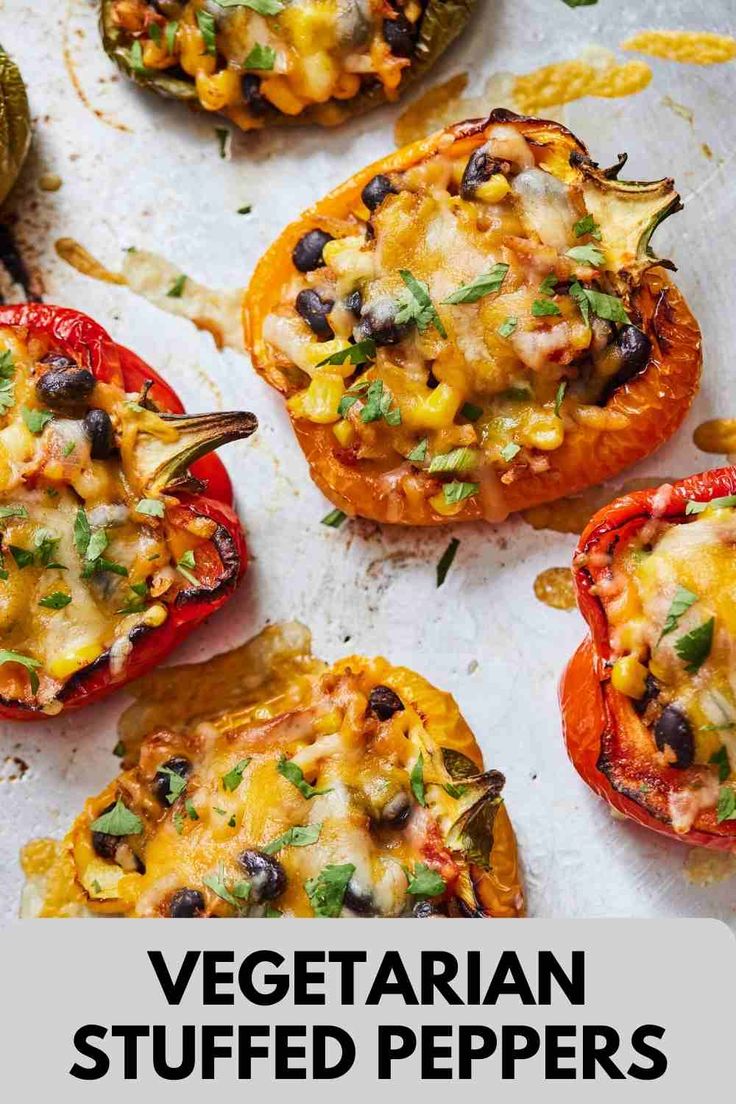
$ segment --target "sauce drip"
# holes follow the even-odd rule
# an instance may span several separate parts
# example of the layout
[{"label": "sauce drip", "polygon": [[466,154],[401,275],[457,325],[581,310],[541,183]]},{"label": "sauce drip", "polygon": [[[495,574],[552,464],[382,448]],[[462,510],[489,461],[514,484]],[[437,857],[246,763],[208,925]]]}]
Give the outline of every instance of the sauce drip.
[{"label": "sauce drip", "polygon": [[736,418],[718,418],[703,422],[694,430],[693,439],[696,446],[701,450],[708,453],[723,454],[727,455],[736,453]]},{"label": "sauce drip", "polygon": [[120,285],[125,285],[126,281],[122,275],[110,271],[80,244],[71,238],[59,238],[55,244],[55,249],[58,256],[76,270],[85,275],[103,282]]},{"label": "sauce drip", "polygon": [[541,572],[534,581],[534,593],[538,600],[551,608],[563,610],[569,610],[575,607],[575,596],[571,569],[564,567],[551,567]]}]

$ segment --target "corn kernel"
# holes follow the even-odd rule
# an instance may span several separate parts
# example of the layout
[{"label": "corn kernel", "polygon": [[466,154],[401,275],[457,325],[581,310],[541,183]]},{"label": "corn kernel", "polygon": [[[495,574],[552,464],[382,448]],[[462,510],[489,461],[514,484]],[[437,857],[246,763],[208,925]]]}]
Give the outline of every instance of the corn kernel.
[{"label": "corn kernel", "polygon": [[336,353],[341,352],[349,347],[349,343],[342,338],[335,338],[329,341],[321,342],[314,341],[310,342],[300,350],[299,366],[311,375],[325,373],[329,375],[350,376],[355,370],[355,366],[348,361],[341,365],[331,364],[318,367],[323,361]]},{"label": "corn kernel", "polygon": [[475,198],[487,203],[499,203],[510,191],[510,185],[504,174],[498,173],[491,176],[489,180],[476,187],[473,194]]},{"label": "corn kernel", "polygon": [[612,671],[611,680],[613,688],[631,698],[639,699],[643,697],[646,689],[647,668],[633,655],[626,655],[615,661]]},{"label": "corn kernel", "polygon": [[329,99],[335,84],[339,76],[339,69],[337,64],[325,50],[318,50],[301,56],[299,65],[292,74],[292,82],[297,93],[306,100],[322,103]]},{"label": "corn kernel", "polygon": [[160,45],[149,39],[144,43],[142,54],[142,58],[144,66],[149,69],[164,69],[175,63],[175,59],[169,53],[163,42]]},{"label": "corn kernel", "polygon": [[448,503],[445,498],[443,491],[441,491],[429,499],[430,504],[435,511],[443,516],[453,516],[459,513],[462,509],[464,505],[463,501],[455,503]]},{"label": "corn kernel", "polygon": [[213,74],[216,68],[216,57],[206,52],[203,37],[198,28],[182,21],[178,29],[179,63],[187,74],[196,77],[198,73]]},{"label": "corn kernel", "polygon": [[224,107],[236,104],[241,98],[241,83],[240,78],[234,70],[224,69],[217,73],[210,75],[198,71],[195,80],[198,98],[203,108],[209,111],[221,111]]},{"label": "corn kernel", "polygon": [[280,22],[288,31],[292,42],[299,54],[306,55],[313,53],[316,49],[328,47],[332,44],[334,37],[334,15],[331,4],[317,1],[308,5],[294,5],[287,8],[280,18]]},{"label": "corn kernel", "polygon": [[461,391],[444,382],[440,382],[436,388],[418,402],[408,408],[403,419],[408,426],[415,428],[441,429],[452,424],[453,420],[464,400],[464,396]]},{"label": "corn kernel", "polygon": [[350,421],[346,419],[342,419],[337,424],[333,426],[333,433],[341,446],[347,448],[353,443],[356,435],[355,430]]},{"label": "corn kernel", "polygon": [[360,89],[361,82],[358,74],[342,72],[339,76],[335,85],[332,91],[332,96],[336,99],[350,99],[357,94]]},{"label": "corn kernel", "polygon": [[259,91],[279,110],[285,114],[294,116],[300,114],[306,103],[301,97],[297,96],[291,88],[287,79],[280,76],[273,76],[262,80]]},{"label": "corn kernel", "polygon": [[341,711],[337,709],[333,709],[315,721],[313,725],[313,730],[316,734],[323,735],[329,735],[339,731],[343,718]]},{"label": "corn kernel", "polygon": [[342,376],[325,373],[321,373],[313,378],[307,389],[292,397],[287,404],[291,412],[297,417],[301,417],[317,424],[331,424],[339,420],[338,407],[341,398],[345,391]]},{"label": "corn kernel", "polygon": [[527,447],[548,451],[556,450],[563,443],[564,437],[564,424],[561,418],[555,416],[552,412],[545,414],[540,412],[538,416],[530,417],[526,425],[522,427],[520,437],[521,443]]},{"label": "corn kernel", "polygon": [[77,648],[65,654],[60,655],[51,660],[46,667],[49,674],[53,679],[64,680],[96,659],[103,650],[102,645],[98,643],[91,643]]}]

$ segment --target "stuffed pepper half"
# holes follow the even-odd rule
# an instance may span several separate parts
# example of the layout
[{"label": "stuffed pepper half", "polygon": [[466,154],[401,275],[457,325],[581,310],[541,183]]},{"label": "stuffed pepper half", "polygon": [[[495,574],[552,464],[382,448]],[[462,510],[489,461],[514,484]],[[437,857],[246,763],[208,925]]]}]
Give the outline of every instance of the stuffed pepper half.
[{"label": "stuffed pepper half", "polygon": [[359,173],[289,226],[260,261],[246,296],[245,331],[256,368],[284,397],[317,485],[343,511],[386,522],[431,525],[457,520],[501,520],[513,511],[551,500],[601,481],[650,453],[677,429],[697,388],[700,366],[700,332],[683,299],[648,251],[655,226],[680,205],[671,181],[624,183],[591,162],[583,145],[559,124],[526,118],[498,109],[487,119],[458,124],[404,149]]},{"label": "stuffed pepper half", "polygon": [[102,32],[106,50],[126,74],[150,89],[227,117],[244,130],[282,123],[309,122],[334,125],[383,101],[392,100],[429,67],[463,29],[476,0],[242,0],[102,0]]},{"label": "stuffed pepper half", "polygon": [[[221,668],[230,700],[228,713],[154,731],[143,739],[135,763],[100,795],[90,800],[60,848],[43,841],[26,847],[23,864],[30,878],[25,911],[46,916],[97,914],[139,917],[351,917],[514,917],[524,909],[514,835],[501,795],[505,779],[497,770],[484,771],[480,751],[453,699],[411,671],[378,659],[350,657],[329,668],[298,649],[286,658],[272,628],[246,648],[281,653],[277,677],[240,708],[233,701],[232,669]],[[200,668],[184,668],[185,697],[200,680]],[[214,695],[213,673],[228,657],[217,657],[203,674]],[[253,689],[253,668],[240,669],[240,687]]]},{"label": "stuffed pepper half", "polygon": [[677,483],[627,495],[596,514],[583,534],[573,563],[578,602],[591,634],[573,658],[561,682],[561,700],[565,738],[572,761],[586,782],[618,811],[655,830],[703,846],[736,851],[736,683],[734,673],[735,607],[736,470],[729,468],[701,474]]},{"label": "stuffed pepper half", "polygon": [[114,343],[96,323],[76,311],[41,305],[0,307],[0,718],[28,721],[85,705],[158,663],[193,627],[221,605],[233,591],[246,566],[245,536],[233,511],[230,484],[220,461],[204,455],[223,443],[250,435],[257,425],[253,415],[245,413],[185,415],[175,393],[137,356]]},{"label": "stuffed pepper half", "polygon": [[31,130],[29,109],[25,86],[18,68],[13,61],[0,46],[0,203],[2,203],[15,182],[27,154],[31,138]]}]

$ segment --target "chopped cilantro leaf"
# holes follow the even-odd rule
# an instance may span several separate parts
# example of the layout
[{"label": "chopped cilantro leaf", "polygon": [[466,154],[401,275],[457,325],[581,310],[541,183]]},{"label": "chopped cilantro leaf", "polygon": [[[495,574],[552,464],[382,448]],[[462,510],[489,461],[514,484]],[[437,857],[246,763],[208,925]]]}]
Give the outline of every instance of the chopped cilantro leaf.
[{"label": "chopped cilantro leaf", "polygon": [[480,483],[453,481],[443,485],[443,495],[445,503],[449,505],[455,504],[475,495],[480,491]]},{"label": "chopped cilantro leaf", "polygon": [[420,753],[410,773],[410,785],[413,793],[418,803],[423,806],[427,804],[426,800],[423,770],[424,763],[422,751]]},{"label": "chopped cilantro leaf", "polygon": [[698,600],[698,596],[683,586],[678,586],[669,609],[662,631],[662,636],[668,635],[676,628],[680,619],[689,608]]},{"label": "chopped cilantro leaf", "polygon": [[474,303],[485,296],[499,291],[509,270],[509,263],[496,263],[488,273],[479,275],[469,283],[461,286],[442,302],[445,304],[455,304]]},{"label": "chopped cilantro leaf", "polygon": [[580,237],[589,234],[597,240],[601,240],[601,231],[596,223],[592,214],[587,214],[574,224],[573,231],[576,237]]},{"label": "chopped cilantro leaf", "polygon": [[38,690],[39,684],[38,676],[36,670],[42,666],[41,662],[35,659],[28,657],[16,652],[4,649],[0,649],[0,666],[9,663],[16,663],[22,666],[28,671],[31,688],[34,694]]},{"label": "chopped cilantro leaf", "polygon": [[39,600],[38,605],[42,607],[57,610],[61,609],[69,605],[72,601],[72,596],[61,591],[57,591],[43,597]]},{"label": "chopped cilantro leaf", "polygon": [[447,339],[447,332],[432,302],[427,284],[417,279],[409,270],[401,269],[398,273],[406,286],[406,291],[401,294],[397,300],[398,310],[395,316],[395,322],[399,325],[410,322],[415,323],[420,332],[424,332],[431,324],[442,337]]},{"label": "chopped cilantro leaf", "polygon": [[709,656],[712,647],[715,619],[712,617],[678,639],[675,644],[675,650],[680,659],[684,661],[686,673],[695,674]]},{"label": "chopped cilantro leaf", "polygon": [[427,456],[428,443],[428,439],[426,436],[417,444],[407,456],[407,460],[417,463],[421,463],[425,461]]},{"label": "chopped cilantro leaf", "polygon": [[459,447],[447,453],[434,456],[431,461],[428,469],[430,474],[441,472],[462,472],[471,470],[478,465],[478,454],[476,450],[466,447]]},{"label": "chopped cilantro leaf", "polygon": [[308,880],[305,884],[305,889],[315,916],[322,918],[335,918],[340,916],[346,891],[351,878],[355,871],[355,866],[350,863],[339,865],[332,864],[324,867],[322,871],[315,877]]},{"label": "chopped cilantro leaf", "polygon": [[500,455],[505,462],[509,462],[513,460],[522,448],[517,444],[513,442],[510,442],[500,450]]},{"label": "chopped cilantro leaf", "polygon": [[452,538],[449,542],[447,547],[440,558],[437,565],[436,572],[436,584],[437,588],[442,586],[455,558],[460,542],[458,538]]},{"label": "chopped cilantro leaf", "polygon": [[534,317],[558,316],[562,313],[556,303],[549,299],[545,298],[538,298],[533,301],[531,312]]},{"label": "chopped cilantro leaf", "polygon": [[164,775],[168,781],[168,790],[166,797],[168,803],[173,804],[180,795],[186,790],[187,782],[186,778],[177,772],[166,766],[162,766],[158,768],[156,773]]},{"label": "chopped cilantro leaf", "polygon": [[336,507],[321,519],[321,524],[333,528],[339,528],[347,518],[347,514]]},{"label": "chopped cilantro leaf", "polygon": [[181,298],[183,294],[188,278],[185,274],[181,274],[173,281],[166,294],[170,298]]},{"label": "chopped cilantro leaf", "polygon": [[716,752],[710,756],[709,763],[718,766],[718,771],[719,781],[724,782],[728,779],[730,772],[730,763],[727,750],[725,746],[721,746]]},{"label": "chopped cilantro leaf", "polygon": [[509,315],[498,328],[497,331],[498,335],[504,338],[507,338],[513,334],[517,327],[518,323],[518,318]]},{"label": "chopped cilantro leaf", "polygon": [[302,847],[311,845],[319,840],[322,827],[321,822],[313,825],[297,826],[292,827],[275,839],[265,845],[262,849],[264,853],[271,855],[288,846]]},{"label": "chopped cilantro leaf", "polygon": [[599,268],[603,265],[605,259],[601,250],[592,244],[574,246],[566,252],[566,256],[579,263]]},{"label": "chopped cilantro leaf", "polygon": [[357,366],[374,359],[376,355],[376,343],[371,337],[349,345],[345,349],[339,350],[318,363],[317,368],[327,365],[339,365],[350,363]]},{"label": "chopped cilantro leaf", "polygon": [[561,417],[561,409],[568,385],[567,380],[562,379],[558,386],[555,398],[554,411],[556,417]]},{"label": "chopped cilantro leaf", "polygon": [[164,506],[163,502],[157,499],[144,498],[139,500],[135,508],[137,513],[160,518],[164,517]]},{"label": "chopped cilantro leaf", "polygon": [[226,791],[231,792],[236,791],[242,781],[244,772],[252,758],[248,757],[241,760],[222,777],[223,786]]},{"label": "chopped cilantro leaf", "polygon": [[304,798],[308,800],[327,793],[332,792],[331,788],[322,789],[318,789],[305,780],[302,769],[294,762],[282,757],[277,766],[278,773],[288,781],[301,793]]},{"label": "chopped cilantro leaf", "polygon": [[709,508],[717,509],[736,506],[736,495],[729,495],[707,501],[688,500],[685,511],[686,515],[698,514]]},{"label": "chopped cilantro leaf", "polygon": [[35,435],[40,435],[47,423],[54,418],[53,412],[43,409],[36,409],[23,406],[21,410],[22,419],[29,431]]},{"label": "chopped cilantro leaf", "polygon": [[407,892],[414,896],[425,898],[434,897],[444,893],[446,886],[445,881],[439,873],[423,863],[417,863],[408,883]]},{"label": "chopped cilantro leaf", "polygon": [[216,26],[214,16],[210,13],[203,9],[196,10],[196,17],[198,26],[203,38],[205,49],[208,54],[215,55],[217,50],[216,41]]},{"label": "chopped cilantro leaf", "polygon": [[256,43],[252,48],[243,62],[243,68],[264,71],[273,70],[276,58],[276,51],[270,46]]},{"label": "chopped cilantro leaf", "polygon": [[193,550],[189,549],[183,553],[176,565],[177,569],[187,581],[194,586],[199,586],[200,582],[192,570],[196,567],[195,557]]},{"label": "chopped cilantro leaf", "polygon": [[125,806],[122,799],[118,798],[113,808],[100,816],[90,824],[90,831],[116,836],[136,835],[143,833],[143,820]]},{"label": "chopped cilantro leaf", "polygon": [[720,789],[717,805],[717,810],[716,814],[718,823],[728,820],[736,819],[736,790],[729,786],[725,786]]}]

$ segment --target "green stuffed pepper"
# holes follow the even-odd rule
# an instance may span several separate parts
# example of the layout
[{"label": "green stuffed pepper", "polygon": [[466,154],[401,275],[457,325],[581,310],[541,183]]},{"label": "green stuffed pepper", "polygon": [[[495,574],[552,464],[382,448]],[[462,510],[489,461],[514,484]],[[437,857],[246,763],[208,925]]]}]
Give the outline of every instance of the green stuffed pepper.
[{"label": "green stuffed pepper", "polygon": [[30,143],[31,131],[29,110],[25,87],[19,71],[16,65],[0,46],[0,203],[3,202],[16,180],[26,156]]},{"label": "green stuffed pepper", "polygon": [[147,88],[227,117],[244,131],[274,124],[310,122],[331,126],[386,100],[392,100],[429,67],[464,27],[476,0],[102,0],[102,32],[105,48],[124,73]]}]

